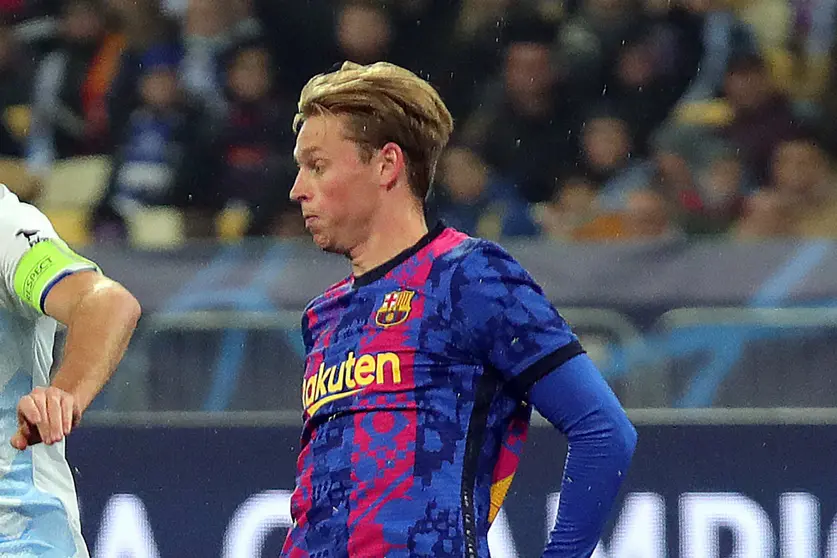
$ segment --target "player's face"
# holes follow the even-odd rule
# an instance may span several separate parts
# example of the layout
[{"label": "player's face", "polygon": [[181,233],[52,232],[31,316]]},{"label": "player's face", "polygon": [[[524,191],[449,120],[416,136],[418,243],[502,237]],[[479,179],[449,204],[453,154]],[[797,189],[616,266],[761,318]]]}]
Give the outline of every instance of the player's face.
[{"label": "player's face", "polygon": [[376,157],[366,164],[361,158],[357,144],[349,139],[345,125],[345,117],[323,115],[310,118],[305,121],[298,134],[294,155],[299,165],[299,171],[290,194],[291,199],[300,203],[306,229],[311,233],[316,244],[325,251],[350,255],[368,234],[371,219],[378,207],[379,181],[374,170],[376,166]]}]

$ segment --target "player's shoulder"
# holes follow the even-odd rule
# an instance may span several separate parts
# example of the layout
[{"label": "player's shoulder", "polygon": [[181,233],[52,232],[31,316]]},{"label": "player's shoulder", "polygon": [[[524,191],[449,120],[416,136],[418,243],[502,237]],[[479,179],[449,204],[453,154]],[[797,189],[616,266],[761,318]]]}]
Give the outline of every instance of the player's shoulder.
[{"label": "player's shoulder", "polygon": [[434,251],[436,259],[454,266],[466,261],[492,257],[512,258],[510,254],[501,246],[495,242],[479,237],[471,236],[452,227],[445,227],[443,230],[431,244]]},{"label": "player's shoulder", "polygon": [[482,238],[468,236],[461,241],[456,250],[450,253],[448,265],[438,270],[438,276],[447,276],[446,283],[450,285],[451,292],[460,292],[466,290],[472,293],[478,291],[495,295],[502,284],[502,290],[509,290],[521,285],[527,285],[539,293],[543,290],[532,276],[512,254],[497,242]]},{"label": "player's shoulder", "polygon": [[0,243],[4,244],[22,237],[31,244],[43,238],[56,236],[49,220],[39,209],[27,203],[20,201],[18,197],[0,183]]},{"label": "player's shoulder", "polygon": [[449,227],[446,231],[451,231],[451,235],[456,237],[457,242],[451,249],[439,258],[453,267],[467,267],[472,269],[497,267],[497,265],[519,267],[519,265],[515,259],[506,249],[496,242],[486,239],[467,235]]},{"label": "player's shoulder", "polygon": [[309,311],[350,291],[352,287],[352,277],[350,276],[344,278],[328,287],[319,295],[310,300],[304,309],[303,314],[307,315]]}]

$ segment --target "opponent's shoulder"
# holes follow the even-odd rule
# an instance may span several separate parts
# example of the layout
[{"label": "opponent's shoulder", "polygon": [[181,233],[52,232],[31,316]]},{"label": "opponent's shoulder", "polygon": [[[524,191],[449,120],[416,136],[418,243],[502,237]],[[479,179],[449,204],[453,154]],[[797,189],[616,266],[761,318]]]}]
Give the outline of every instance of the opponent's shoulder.
[{"label": "opponent's shoulder", "polygon": [[18,260],[33,247],[42,241],[56,239],[57,234],[48,218],[35,207],[27,203],[21,202],[16,195],[11,192],[4,186],[0,185],[0,264],[4,275],[10,274],[15,267]]},{"label": "opponent's shoulder", "polygon": [[44,238],[51,238],[56,236],[54,229],[48,218],[37,208],[27,203],[21,202],[16,195],[9,191],[4,185],[0,184],[0,248],[15,239],[22,239],[30,244]]}]

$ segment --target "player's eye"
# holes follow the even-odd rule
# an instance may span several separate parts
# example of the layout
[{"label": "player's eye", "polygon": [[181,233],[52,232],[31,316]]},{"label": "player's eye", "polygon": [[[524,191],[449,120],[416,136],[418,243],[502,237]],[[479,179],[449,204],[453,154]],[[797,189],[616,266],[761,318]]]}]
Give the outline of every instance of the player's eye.
[{"label": "player's eye", "polygon": [[320,175],[324,172],[325,168],[325,164],[321,161],[314,161],[308,164],[309,170],[316,175]]}]

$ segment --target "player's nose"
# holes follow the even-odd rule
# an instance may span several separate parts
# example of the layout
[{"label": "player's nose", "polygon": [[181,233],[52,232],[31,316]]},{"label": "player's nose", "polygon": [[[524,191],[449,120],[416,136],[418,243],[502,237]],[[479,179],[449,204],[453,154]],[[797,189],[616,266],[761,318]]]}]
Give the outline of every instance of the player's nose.
[{"label": "player's nose", "polygon": [[290,191],[289,196],[291,200],[295,202],[299,202],[309,197],[303,176],[301,170],[297,175],[294,182],[293,186]]}]

